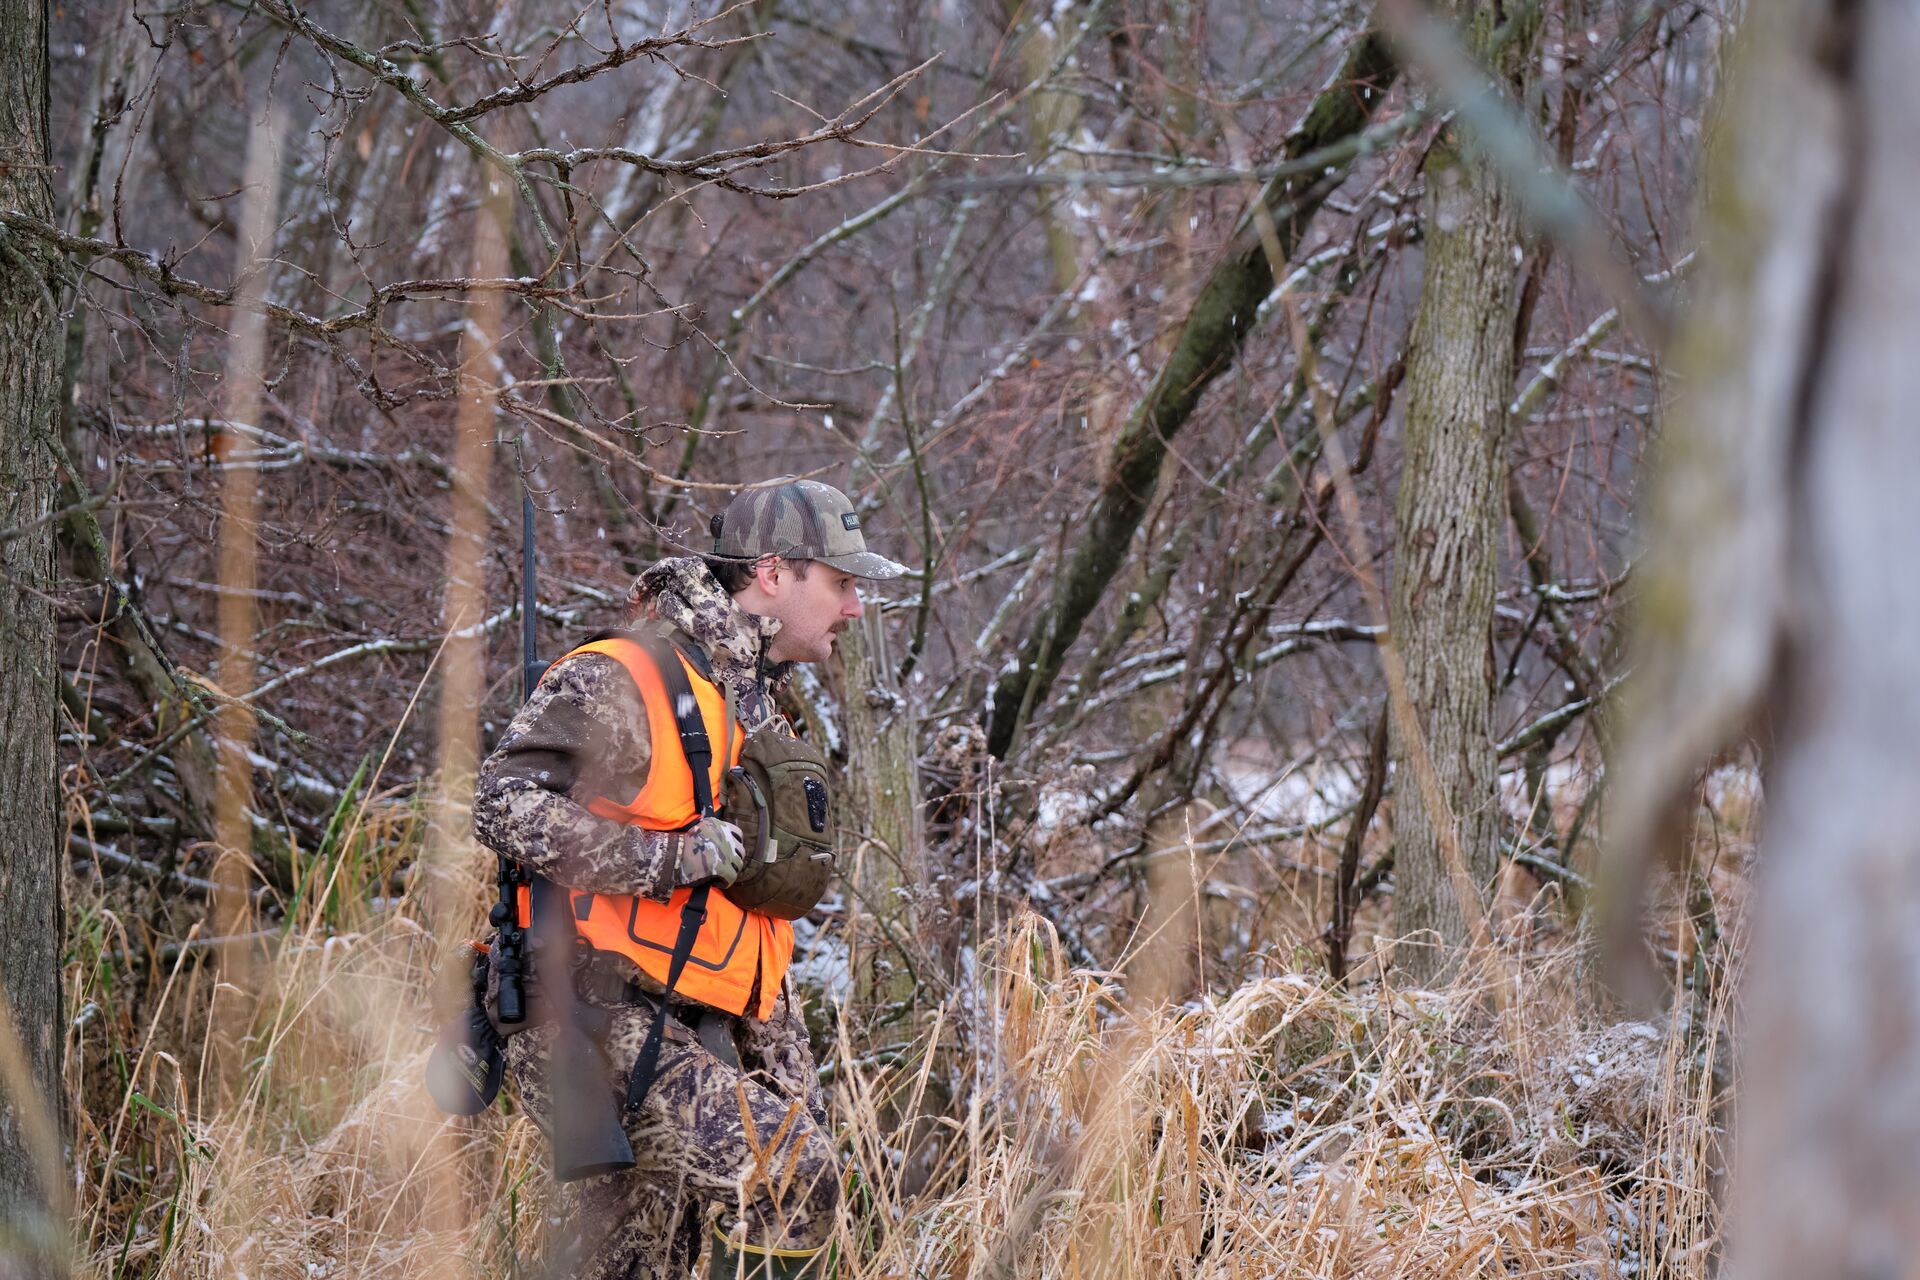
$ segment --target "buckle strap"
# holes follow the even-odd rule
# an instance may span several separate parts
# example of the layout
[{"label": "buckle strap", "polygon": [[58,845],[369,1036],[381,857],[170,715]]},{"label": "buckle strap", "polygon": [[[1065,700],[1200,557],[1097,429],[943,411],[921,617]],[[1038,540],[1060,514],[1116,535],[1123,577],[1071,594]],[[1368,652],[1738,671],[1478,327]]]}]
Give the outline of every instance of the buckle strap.
[{"label": "buckle strap", "polygon": [[579,969],[576,989],[582,998],[601,1005],[642,1005],[651,1007],[657,1002],[653,996],[618,972],[612,965],[590,961]]},{"label": "buckle strap", "polygon": [[[652,1012],[659,1020],[663,1007],[660,997],[639,984],[621,976],[612,965],[590,961],[576,974],[576,989],[582,1003],[582,1026],[592,1035],[603,1041],[612,1024],[608,1010],[623,1007]],[[676,1007],[669,1011],[683,1016],[665,1018],[661,1033],[664,1039],[680,1044],[693,1044],[697,1035],[696,1028],[684,1014],[697,1012],[683,1007]]]},{"label": "buckle strap", "polygon": [[741,1071],[742,1067],[727,1016],[715,1010],[703,1008],[697,1011],[691,1020],[694,1032],[702,1046],[721,1064],[737,1072]]},{"label": "buckle strap", "polygon": [[[732,1016],[704,1005],[673,1003],[668,1007],[669,1019],[663,1035],[680,1043],[689,1043],[696,1039],[720,1063],[736,1071],[743,1069],[733,1038]],[[627,977],[619,963],[592,952],[577,971],[576,992],[583,1002],[602,1007],[629,1006],[659,1012],[661,996]]]}]

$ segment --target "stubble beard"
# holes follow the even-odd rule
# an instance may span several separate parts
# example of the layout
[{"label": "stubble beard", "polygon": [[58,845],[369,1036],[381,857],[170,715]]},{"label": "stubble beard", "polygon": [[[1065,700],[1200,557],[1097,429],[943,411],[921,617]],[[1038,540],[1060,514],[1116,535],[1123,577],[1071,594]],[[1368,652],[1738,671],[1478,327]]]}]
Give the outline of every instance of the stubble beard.
[{"label": "stubble beard", "polygon": [[834,652],[836,639],[843,630],[838,624],[829,627],[813,640],[799,647],[800,651],[798,655],[776,657],[769,655],[773,660],[803,663],[822,663],[830,660]]}]

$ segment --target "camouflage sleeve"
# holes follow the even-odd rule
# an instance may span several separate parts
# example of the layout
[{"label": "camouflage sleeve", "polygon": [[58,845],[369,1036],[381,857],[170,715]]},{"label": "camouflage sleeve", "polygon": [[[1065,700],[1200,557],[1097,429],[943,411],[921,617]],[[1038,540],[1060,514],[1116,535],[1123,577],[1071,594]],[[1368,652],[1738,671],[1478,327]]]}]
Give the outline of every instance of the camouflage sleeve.
[{"label": "camouflage sleeve", "polygon": [[740,1043],[743,1055],[772,1078],[787,1097],[803,1099],[816,1122],[824,1127],[829,1121],[825,1093],[821,1087],[807,1027],[790,974],[783,979],[781,993],[769,1018],[764,1021],[750,1016],[742,1016]]},{"label": "camouflage sleeve", "polygon": [[561,886],[612,894],[637,894],[664,902],[676,886],[678,866],[687,838],[684,833],[651,831],[595,816],[585,805],[593,796],[633,797],[645,782],[650,761],[650,736],[644,705],[631,679],[615,660],[598,654],[583,654],[551,670],[514,719],[476,779],[473,809],[476,836],[483,844],[526,865]]}]

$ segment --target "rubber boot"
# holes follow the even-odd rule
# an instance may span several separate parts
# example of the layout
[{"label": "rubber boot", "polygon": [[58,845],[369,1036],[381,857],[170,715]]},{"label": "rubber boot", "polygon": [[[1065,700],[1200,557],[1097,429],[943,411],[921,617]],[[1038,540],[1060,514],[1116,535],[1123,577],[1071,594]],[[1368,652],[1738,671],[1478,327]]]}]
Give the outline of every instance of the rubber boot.
[{"label": "rubber boot", "polygon": [[825,1249],[767,1251],[751,1245],[734,1245],[717,1235],[710,1251],[708,1280],[828,1280],[824,1257]]}]

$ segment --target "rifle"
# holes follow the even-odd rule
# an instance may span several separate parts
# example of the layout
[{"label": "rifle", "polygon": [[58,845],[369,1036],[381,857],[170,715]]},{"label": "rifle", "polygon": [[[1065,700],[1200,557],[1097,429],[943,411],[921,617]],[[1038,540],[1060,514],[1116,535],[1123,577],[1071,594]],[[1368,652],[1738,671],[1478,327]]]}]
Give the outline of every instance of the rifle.
[{"label": "rifle", "polygon": [[[498,856],[498,898],[488,916],[497,933],[493,959],[498,978],[498,1020],[504,1027],[517,1027],[525,1022],[526,930],[519,921],[518,892],[523,885],[531,890],[531,877],[518,862],[502,854]],[[522,704],[529,700],[545,668],[537,656],[535,511],[532,498],[523,475],[521,572],[522,576]]]},{"label": "rifle", "polygon": [[[532,978],[555,1032],[548,1054],[551,1138],[555,1180],[563,1182],[630,1168],[635,1163],[597,1041],[606,1035],[605,1014],[575,1000],[573,985],[575,946],[564,897],[557,888],[505,854],[498,854],[497,899],[488,916],[497,933],[490,954],[477,948],[473,964],[473,1003],[443,1030],[427,1065],[427,1087],[437,1103],[450,1114],[475,1115],[492,1104],[504,1075],[504,1036],[529,1024],[528,980]],[[522,701],[530,698],[547,666],[537,658],[535,511],[523,478],[522,525]],[[496,980],[496,1018],[489,1018],[485,1006],[488,965]],[[529,901],[528,923],[520,921],[520,898],[523,888]]]}]

